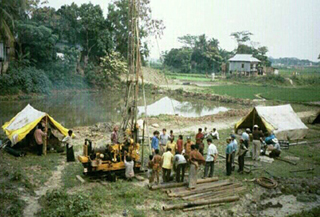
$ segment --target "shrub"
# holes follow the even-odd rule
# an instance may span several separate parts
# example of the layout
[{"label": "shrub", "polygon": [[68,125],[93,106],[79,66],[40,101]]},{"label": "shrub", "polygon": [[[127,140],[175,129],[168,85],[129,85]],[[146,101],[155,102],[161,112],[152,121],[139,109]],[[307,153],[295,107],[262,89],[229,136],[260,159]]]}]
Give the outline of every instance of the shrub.
[{"label": "shrub", "polygon": [[28,67],[20,69],[14,68],[10,68],[8,74],[0,75],[0,92],[2,95],[11,94],[17,94],[20,90],[25,93],[49,93],[51,88],[51,83],[46,75],[43,70],[40,70],[33,67]]},{"label": "shrub", "polygon": [[75,195],[69,195],[62,190],[54,190],[49,192],[43,197],[41,199],[44,208],[36,215],[43,217],[54,217],[58,216],[71,217],[75,216],[88,217],[95,217],[99,215],[96,212],[92,210],[92,205],[91,201],[87,195],[83,195],[79,194]]}]

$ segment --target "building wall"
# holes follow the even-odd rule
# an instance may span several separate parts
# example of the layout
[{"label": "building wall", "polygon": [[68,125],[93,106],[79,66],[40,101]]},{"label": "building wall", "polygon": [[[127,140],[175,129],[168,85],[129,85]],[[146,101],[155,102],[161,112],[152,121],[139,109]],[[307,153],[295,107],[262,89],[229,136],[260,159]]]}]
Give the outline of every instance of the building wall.
[{"label": "building wall", "polygon": [[229,65],[229,72],[231,71],[235,72],[233,71],[244,72],[250,72],[250,62],[230,62]]}]

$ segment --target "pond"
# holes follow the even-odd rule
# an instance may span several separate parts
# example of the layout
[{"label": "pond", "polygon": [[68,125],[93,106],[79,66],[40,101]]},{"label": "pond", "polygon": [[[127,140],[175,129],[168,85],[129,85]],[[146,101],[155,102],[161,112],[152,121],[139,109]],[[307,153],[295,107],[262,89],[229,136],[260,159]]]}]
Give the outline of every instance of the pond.
[{"label": "pond", "polygon": [[[120,111],[124,103],[123,100],[123,94],[119,92],[96,92],[92,93],[86,92],[82,93],[64,94],[55,94],[39,99],[34,99],[3,102],[5,101],[0,101],[0,126],[1,126],[12,118],[28,104],[41,111],[46,112],[63,125],[69,128],[77,126],[88,126],[93,125],[99,122],[117,122],[121,121],[122,116]],[[214,114],[228,110],[228,108],[212,102],[206,102],[203,100],[194,99],[191,101],[184,98],[174,99],[164,95],[152,95],[151,93],[147,94],[146,98],[148,106],[148,115],[171,114],[177,114],[186,117],[197,117]],[[140,98],[138,103],[139,107],[139,114],[145,113],[142,99]]]},{"label": "pond", "polygon": [[[200,102],[179,101],[168,97],[167,95],[159,100],[147,106],[147,112],[148,116],[156,116],[162,114],[177,115],[185,117],[201,117],[203,116],[216,114],[220,112],[225,112],[229,110],[229,109],[223,106],[218,106],[214,105],[211,107],[204,105]],[[141,115],[146,112],[145,111],[145,107],[143,106],[139,106],[138,108],[140,116]]]}]

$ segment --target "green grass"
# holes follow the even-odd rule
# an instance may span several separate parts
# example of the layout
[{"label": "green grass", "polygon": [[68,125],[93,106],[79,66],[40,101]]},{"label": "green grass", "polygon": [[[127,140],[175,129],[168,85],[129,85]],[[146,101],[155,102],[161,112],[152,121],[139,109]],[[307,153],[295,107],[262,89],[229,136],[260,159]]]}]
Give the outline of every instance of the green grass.
[{"label": "green grass", "polygon": [[205,91],[209,93],[221,95],[226,95],[237,98],[253,99],[258,98],[254,95],[259,94],[263,97],[270,100],[276,100],[292,102],[301,102],[320,101],[320,86],[301,87],[297,88],[298,87],[283,87],[254,85],[234,84],[231,85],[226,85],[214,86],[205,88]]},{"label": "green grass", "polygon": [[27,157],[21,157],[17,158],[10,155],[3,150],[0,150],[0,197],[2,202],[0,204],[0,216],[22,216],[22,213],[25,206],[25,202],[20,199],[21,194],[20,189],[27,194],[34,194],[34,189],[44,184],[51,176],[56,167],[57,163],[61,157],[59,154],[51,154],[51,153],[46,156],[42,156],[40,157],[36,155],[28,153]]},{"label": "green grass", "polygon": [[289,68],[280,68],[279,70],[279,74],[286,77],[290,77],[294,74],[293,73],[297,72],[303,77],[316,76],[320,76],[320,67],[305,67],[303,68],[296,69],[292,68],[288,69]]},{"label": "green grass", "polygon": [[208,75],[209,77],[207,78],[205,74],[185,73],[165,73],[166,76],[170,79],[176,79],[186,81],[204,81],[208,82],[211,81],[210,75]]}]

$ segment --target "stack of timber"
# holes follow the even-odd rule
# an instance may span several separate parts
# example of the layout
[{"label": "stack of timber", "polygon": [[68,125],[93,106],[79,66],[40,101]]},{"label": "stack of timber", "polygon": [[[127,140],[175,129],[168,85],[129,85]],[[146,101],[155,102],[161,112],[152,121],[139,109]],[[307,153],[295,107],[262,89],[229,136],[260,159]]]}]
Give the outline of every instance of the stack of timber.
[{"label": "stack of timber", "polygon": [[181,209],[184,211],[191,211],[196,210],[201,208],[205,208],[214,207],[222,205],[226,203],[233,202],[239,200],[238,194],[245,191],[245,187],[244,187],[239,183],[234,183],[229,180],[221,180],[219,181],[217,177],[213,177],[215,178],[200,179],[197,181],[197,185],[195,189],[190,189],[187,187],[187,183],[171,183],[159,185],[150,186],[150,190],[154,190],[158,189],[166,192],[170,199],[177,199],[187,201],[181,204],[167,205],[163,206],[163,210]]}]

